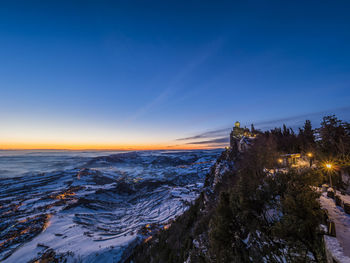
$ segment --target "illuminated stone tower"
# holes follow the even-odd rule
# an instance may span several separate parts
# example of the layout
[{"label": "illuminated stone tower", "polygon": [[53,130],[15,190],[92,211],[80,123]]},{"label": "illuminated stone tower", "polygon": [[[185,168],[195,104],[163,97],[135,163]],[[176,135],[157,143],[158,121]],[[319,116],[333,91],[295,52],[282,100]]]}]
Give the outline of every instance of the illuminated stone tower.
[{"label": "illuminated stone tower", "polygon": [[240,127],[240,122],[238,121],[236,121],[232,130],[230,134],[230,145],[232,148],[236,148],[237,144],[242,137],[243,137],[244,133],[244,129]]}]

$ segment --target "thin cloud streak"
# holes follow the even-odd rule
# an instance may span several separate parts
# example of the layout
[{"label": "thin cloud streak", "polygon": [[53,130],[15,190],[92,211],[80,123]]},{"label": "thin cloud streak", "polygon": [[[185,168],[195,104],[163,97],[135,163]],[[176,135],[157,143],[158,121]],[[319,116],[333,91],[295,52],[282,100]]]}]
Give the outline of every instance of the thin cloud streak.
[{"label": "thin cloud streak", "polygon": [[168,100],[174,93],[180,89],[182,81],[204,63],[218,51],[222,47],[224,40],[221,38],[208,45],[210,46],[198,57],[189,63],[183,70],[179,72],[171,82],[160,94],[147,104],[142,107],[133,115],[129,118],[128,122],[135,120],[150,111],[157,106]]},{"label": "thin cloud streak", "polygon": [[[254,126],[259,129],[266,130],[271,129],[275,127],[283,124],[287,122],[298,121],[302,122],[307,119],[311,119],[311,121],[315,121],[315,117],[320,118],[324,115],[331,114],[337,112],[342,113],[346,113],[350,112],[350,105],[345,107],[337,108],[328,110],[304,114],[297,115],[284,118],[268,120],[254,123]],[[217,147],[222,146],[223,143],[227,143],[229,140],[229,133],[233,127],[225,128],[204,132],[193,136],[183,138],[179,138],[174,141],[188,141],[183,144],[186,145],[191,144],[195,145],[199,145],[218,144]],[[300,127],[300,125],[295,123],[295,124],[288,125],[295,129],[296,128]],[[204,140],[198,141],[198,139],[208,139]]]},{"label": "thin cloud streak", "polygon": [[176,139],[176,141],[194,140],[196,139],[207,138],[219,136],[225,134],[226,134],[233,128],[223,128],[225,129],[221,129],[205,132],[201,134],[189,137]]},{"label": "thin cloud streak", "polygon": [[306,121],[304,120],[309,119],[312,121],[317,121],[314,119],[319,118],[319,121],[321,121],[320,117],[321,118],[325,115],[333,114],[337,112],[340,113],[346,113],[350,111],[350,106],[345,106],[347,107],[342,107],[328,110],[310,113],[306,114],[302,114],[288,117],[279,119],[265,121],[253,123],[259,128],[262,129],[270,129],[275,127],[276,125],[280,125],[286,122],[295,121]]},{"label": "thin cloud streak", "polygon": [[188,144],[197,144],[195,145],[201,144],[205,145],[210,144],[222,144],[227,143],[229,142],[229,138],[227,135],[226,137],[222,137],[210,140],[205,140],[201,141],[191,142],[185,143]]}]

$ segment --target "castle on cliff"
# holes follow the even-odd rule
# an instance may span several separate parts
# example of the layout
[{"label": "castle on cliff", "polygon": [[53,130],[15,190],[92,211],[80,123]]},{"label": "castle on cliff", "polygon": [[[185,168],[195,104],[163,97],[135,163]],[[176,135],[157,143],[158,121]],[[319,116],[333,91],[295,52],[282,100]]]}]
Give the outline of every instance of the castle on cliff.
[{"label": "castle on cliff", "polygon": [[253,124],[251,130],[245,127],[245,128],[240,127],[240,122],[236,121],[232,130],[230,134],[230,147],[233,151],[237,152],[241,152],[246,150],[254,139],[255,139],[256,135]]}]

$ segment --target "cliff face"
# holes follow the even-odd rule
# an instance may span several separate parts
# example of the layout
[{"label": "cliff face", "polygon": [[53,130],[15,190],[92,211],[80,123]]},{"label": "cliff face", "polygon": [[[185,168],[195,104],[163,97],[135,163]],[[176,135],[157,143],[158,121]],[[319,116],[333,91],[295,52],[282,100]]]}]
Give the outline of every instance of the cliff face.
[{"label": "cliff face", "polygon": [[150,239],[136,247],[133,253],[127,262],[200,262],[210,258],[209,247],[209,225],[213,215],[220,192],[224,185],[226,187],[229,180],[231,185],[235,182],[234,159],[238,157],[238,153],[231,150],[226,150],[220,156],[207,175],[204,187],[202,192],[198,198],[185,213],[176,219],[169,228],[162,230]]},{"label": "cliff face", "polygon": [[173,222],[169,228],[162,230],[143,243],[136,247],[128,262],[184,262],[188,263],[209,262],[324,262],[324,253],[319,226],[322,222],[322,213],[317,199],[319,195],[309,186],[316,182],[317,174],[310,170],[302,172],[290,171],[272,176],[265,172],[265,167],[274,167],[278,158],[277,146],[275,140],[268,134],[263,134],[255,138],[248,147],[244,147],[240,150],[236,147],[232,147],[223,152],[207,176],[203,191],[190,208]]}]

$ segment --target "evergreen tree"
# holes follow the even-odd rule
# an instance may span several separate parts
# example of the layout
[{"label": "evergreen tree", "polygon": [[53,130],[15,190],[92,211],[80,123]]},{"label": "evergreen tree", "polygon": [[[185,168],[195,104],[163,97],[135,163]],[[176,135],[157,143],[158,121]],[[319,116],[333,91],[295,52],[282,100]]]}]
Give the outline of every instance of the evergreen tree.
[{"label": "evergreen tree", "polygon": [[288,136],[290,134],[290,130],[288,129],[287,128],[285,124],[283,124],[283,134],[282,132],[283,136]]},{"label": "evergreen tree", "polygon": [[301,149],[305,152],[310,151],[314,151],[315,147],[315,139],[314,130],[312,129],[312,125],[310,120],[306,120],[304,125],[302,129],[299,129],[299,133],[298,137]]},{"label": "evergreen tree", "polygon": [[319,142],[320,147],[322,152],[329,156],[344,158],[349,154],[350,150],[350,140],[349,123],[343,122],[335,117],[337,116],[331,115],[333,116],[327,116],[323,118],[319,132],[321,139]]},{"label": "evergreen tree", "polygon": [[251,124],[251,133],[253,133],[254,134],[256,130],[255,129],[254,124]]}]

